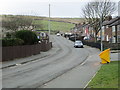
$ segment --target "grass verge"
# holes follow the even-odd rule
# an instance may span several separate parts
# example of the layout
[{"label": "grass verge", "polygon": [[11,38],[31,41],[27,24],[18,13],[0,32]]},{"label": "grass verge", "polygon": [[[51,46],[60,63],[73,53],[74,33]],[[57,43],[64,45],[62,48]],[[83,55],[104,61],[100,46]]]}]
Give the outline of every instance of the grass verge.
[{"label": "grass verge", "polygon": [[[118,88],[118,86],[119,86],[120,86],[118,82],[120,79],[120,77],[117,75],[119,75],[118,68],[118,64],[120,64],[120,61],[113,61],[108,64],[101,65],[103,66],[101,68],[96,75],[92,80],[87,87],[88,88]],[[120,87],[119,87],[119,90],[120,88]]]}]

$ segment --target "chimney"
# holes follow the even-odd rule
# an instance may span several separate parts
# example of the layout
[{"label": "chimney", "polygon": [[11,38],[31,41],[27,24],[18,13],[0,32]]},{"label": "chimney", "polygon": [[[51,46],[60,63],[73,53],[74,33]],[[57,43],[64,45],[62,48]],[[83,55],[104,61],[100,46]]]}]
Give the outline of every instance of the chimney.
[{"label": "chimney", "polygon": [[112,18],[112,16],[106,16],[105,20],[108,21],[110,21]]}]

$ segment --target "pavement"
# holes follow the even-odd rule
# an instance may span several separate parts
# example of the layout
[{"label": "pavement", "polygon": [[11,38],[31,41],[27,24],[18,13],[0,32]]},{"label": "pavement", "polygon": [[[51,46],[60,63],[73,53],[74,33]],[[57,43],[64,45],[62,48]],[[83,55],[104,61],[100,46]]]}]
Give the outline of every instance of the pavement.
[{"label": "pavement", "polygon": [[29,56],[30,57],[18,58],[13,60],[2,62],[2,66],[0,68],[3,68],[1,69],[11,67],[23,64],[30,62],[35,61],[39,59],[44,58],[51,55],[52,54],[54,54],[58,51],[60,50],[56,48],[52,48],[52,49],[46,52],[41,52],[40,54]]},{"label": "pavement", "polygon": [[110,56],[110,60],[113,61],[120,61],[120,52],[119,52],[115,50],[111,50]]}]

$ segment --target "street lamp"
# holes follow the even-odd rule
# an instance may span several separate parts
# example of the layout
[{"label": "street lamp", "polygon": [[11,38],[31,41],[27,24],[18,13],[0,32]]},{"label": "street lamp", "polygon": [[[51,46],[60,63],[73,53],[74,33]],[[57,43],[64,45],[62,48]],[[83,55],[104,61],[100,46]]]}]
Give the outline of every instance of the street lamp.
[{"label": "street lamp", "polygon": [[[100,31],[101,43],[101,51],[103,51],[103,47],[102,36],[102,16],[100,16],[100,27],[101,31]],[[97,6],[93,4],[92,6],[95,8],[97,8],[94,6]],[[94,8],[94,10],[95,10],[95,9]]]},{"label": "street lamp", "polygon": [[75,40],[76,42],[76,37],[77,27],[75,30]]},{"label": "street lamp", "polygon": [[49,33],[49,39],[50,37],[50,3],[49,6],[49,21],[48,25]]},{"label": "street lamp", "polygon": [[103,47],[102,36],[102,17],[100,17],[100,26],[101,30],[100,34],[101,38],[101,51],[103,51]]}]

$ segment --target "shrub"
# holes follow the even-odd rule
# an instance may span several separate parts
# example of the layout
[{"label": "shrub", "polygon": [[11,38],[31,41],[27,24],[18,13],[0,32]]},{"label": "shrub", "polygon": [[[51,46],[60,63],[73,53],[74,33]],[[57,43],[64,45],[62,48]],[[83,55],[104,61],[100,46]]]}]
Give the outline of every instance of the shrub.
[{"label": "shrub", "polygon": [[34,44],[38,42],[38,40],[37,36],[34,32],[26,30],[23,30],[15,32],[15,37],[18,38],[22,39],[24,41],[24,45],[30,45]]},{"label": "shrub", "polygon": [[2,41],[2,46],[12,46],[23,45],[24,41],[22,39],[16,38],[3,38]]},{"label": "shrub", "polygon": [[6,38],[11,38],[11,35],[8,31],[6,34]]}]

